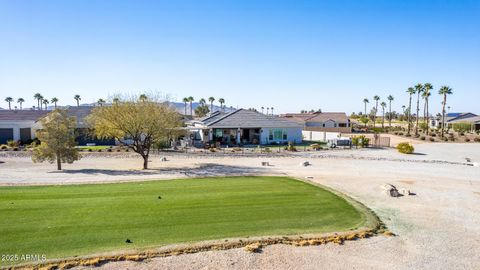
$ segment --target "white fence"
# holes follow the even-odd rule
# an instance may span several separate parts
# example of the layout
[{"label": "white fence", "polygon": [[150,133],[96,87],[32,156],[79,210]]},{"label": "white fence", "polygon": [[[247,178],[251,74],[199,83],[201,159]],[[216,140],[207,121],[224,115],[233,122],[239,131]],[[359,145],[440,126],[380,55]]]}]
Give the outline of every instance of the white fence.
[{"label": "white fence", "polygon": [[341,133],[337,132],[332,132],[312,131],[302,131],[302,135],[304,140],[311,141],[322,141],[326,142],[326,141],[334,139],[339,138],[341,137]]}]

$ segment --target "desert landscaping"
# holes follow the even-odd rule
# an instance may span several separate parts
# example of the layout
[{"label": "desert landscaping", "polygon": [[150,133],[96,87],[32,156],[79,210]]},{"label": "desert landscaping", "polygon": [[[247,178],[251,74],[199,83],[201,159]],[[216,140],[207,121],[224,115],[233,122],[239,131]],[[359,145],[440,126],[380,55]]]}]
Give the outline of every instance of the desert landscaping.
[{"label": "desert landscaping", "polygon": [[[354,267],[361,269],[409,269],[413,268],[432,269],[475,269],[480,263],[480,229],[477,225],[480,220],[478,205],[480,201],[480,144],[430,144],[415,144],[416,154],[404,155],[391,148],[352,149],[293,153],[286,156],[225,156],[163,153],[151,156],[148,170],[138,170],[139,158],[135,156],[127,156],[123,153],[106,157],[106,153],[91,153],[74,164],[66,164],[63,171],[55,171],[50,164],[32,164],[29,157],[16,156],[10,152],[0,152],[1,186],[76,184],[122,182],[201,177],[228,176],[285,176],[308,180],[336,190],[362,203],[376,213],[395,237],[380,235],[371,238],[345,242],[341,245],[330,243],[322,245],[300,247],[280,244],[264,246],[259,253],[250,253],[241,248],[165,257],[156,257],[137,262],[130,261],[112,262],[100,265],[97,269],[114,269],[123,268],[150,269],[154,268],[171,269],[185,268],[218,269],[230,268],[243,269],[317,269],[319,261],[327,269],[342,269]],[[392,198],[381,189],[384,184],[391,184],[402,190],[408,190],[411,194]],[[268,166],[262,166],[262,162],[268,162]],[[303,166],[306,160],[311,165]]]}]

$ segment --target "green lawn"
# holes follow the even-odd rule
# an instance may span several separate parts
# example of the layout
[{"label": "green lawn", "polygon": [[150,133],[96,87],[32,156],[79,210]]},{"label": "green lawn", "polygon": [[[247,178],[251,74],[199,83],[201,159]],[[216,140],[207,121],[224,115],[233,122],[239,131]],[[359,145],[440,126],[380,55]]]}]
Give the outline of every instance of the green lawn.
[{"label": "green lawn", "polygon": [[77,146],[77,148],[83,150],[87,150],[87,152],[90,148],[93,151],[101,150],[105,150],[109,148],[112,148],[112,146],[97,145],[95,146]]},{"label": "green lawn", "polygon": [[[45,254],[50,259],[132,248],[145,248],[175,243],[234,237],[277,235],[337,231],[357,228],[365,224],[365,216],[345,200],[330,192],[304,182],[284,177],[228,177],[224,178],[207,178],[110,184],[18,187],[0,187],[0,254]],[[132,244],[124,243],[127,238],[133,240]]]}]

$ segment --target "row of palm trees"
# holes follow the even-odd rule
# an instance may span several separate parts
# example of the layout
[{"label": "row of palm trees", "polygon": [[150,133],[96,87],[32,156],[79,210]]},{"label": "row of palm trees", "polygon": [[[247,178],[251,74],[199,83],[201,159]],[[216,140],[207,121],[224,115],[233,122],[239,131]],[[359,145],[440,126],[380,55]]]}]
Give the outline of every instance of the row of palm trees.
[{"label": "row of palm trees", "polygon": [[[376,122],[376,120],[380,98],[377,94],[373,98],[374,102],[375,100],[374,115],[373,125],[375,128]],[[389,127],[391,127],[392,113],[391,107],[392,103],[393,100],[394,102],[394,98],[391,94],[386,98],[389,102]],[[379,104],[382,108],[382,128],[384,128],[385,118],[385,109],[387,105],[387,103],[383,101]],[[369,103],[369,99],[368,98],[364,98],[363,103],[364,101],[365,111],[365,115],[367,115],[367,104]]]},{"label": "row of palm trees", "polygon": [[[190,97],[184,97],[182,101],[183,101],[185,105],[184,110],[184,115],[187,115],[187,103],[189,103],[190,111],[190,116],[193,117],[193,107],[192,105],[194,101],[195,100],[193,96],[188,96]],[[223,98],[219,98],[218,101],[220,104],[221,111],[225,109],[225,99]],[[208,100],[210,103],[210,112],[213,112],[213,103],[216,99],[213,97],[209,97]],[[206,100],[203,98],[199,99],[200,106],[205,106],[206,104]]]},{"label": "row of palm trees", "polygon": [[[404,112],[408,117],[408,124],[407,133],[410,137],[413,123],[412,118],[412,97],[416,94],[417,99],[416,102],[416,122],[414,130],[415,132],[415,136],[419,136],[420,104],[421,100],[424,100],[423,111],[426,136],[429,134],[429,127],[430,123],[429,118],[430,113],[429,110],[429,99],[432,94],[433,86],[429,83],[422,84],[418,83],[413,87],[409,87],[406,92],[409,94],[409,103],[408,107],[402,106]],[[453,93],[452,89],[448,86],[442,86],[437,93],[443,97],[442,106],[442,123],[441,136],[444,137],[445,129],[445,118],[446,112],[447,96]],[[380,97],[376,95],[372,98],[375,100],[373,127],[375,125]],[[390,95],[386,98],[389,102],[389,125],[391,128],[391,121],[392,117],[391,106],[394,97]],[[382,129],[384,126],[385,110],[386,104],[384,101],[379,104],[382,108]],[[365,108],[365,115],[367,115],[367,105],[370,101],[366,98],[363,100]]]},{"label": "row of palm trees", "polygon": [[[57,104],[60,100],[56,97],[51,98],[50,100],[45,98],[44,96],[39,93],[35,93],[33,97],[37,102],[37,109],[40,110],[47,110],[47,107],[49,103],[54,104],[54,107],[57,108]],[[12,110],[11,104],[15,101],[12,97],[6,97],[5,100],[8,104],[9,108],[9,110]],[[24,109],[23,108],[23,104],[26,100],[23,98],[19,98],[18,97],[17,102],[19,105],[20,110]],[[77,100],[76,101],[78,107],[81,99],[80,95],[75,95],[73,100]],[[105,103],[105,100],[101,99],[99,99],[97,103],[101,105]]]}]

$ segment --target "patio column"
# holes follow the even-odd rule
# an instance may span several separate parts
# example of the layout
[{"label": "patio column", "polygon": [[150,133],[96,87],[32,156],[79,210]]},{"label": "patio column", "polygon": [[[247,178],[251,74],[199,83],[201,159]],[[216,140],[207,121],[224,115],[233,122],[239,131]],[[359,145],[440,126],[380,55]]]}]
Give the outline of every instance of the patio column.
[{"label": "patio column", "polygon": [[212,141],[213,139],[213,129],[209,129],[209,141]]},{"label": "patio column", "polygon": [[239,127],[237,130],[236,139],[236,143],[239,144],[241,143],[241,130]]}]

